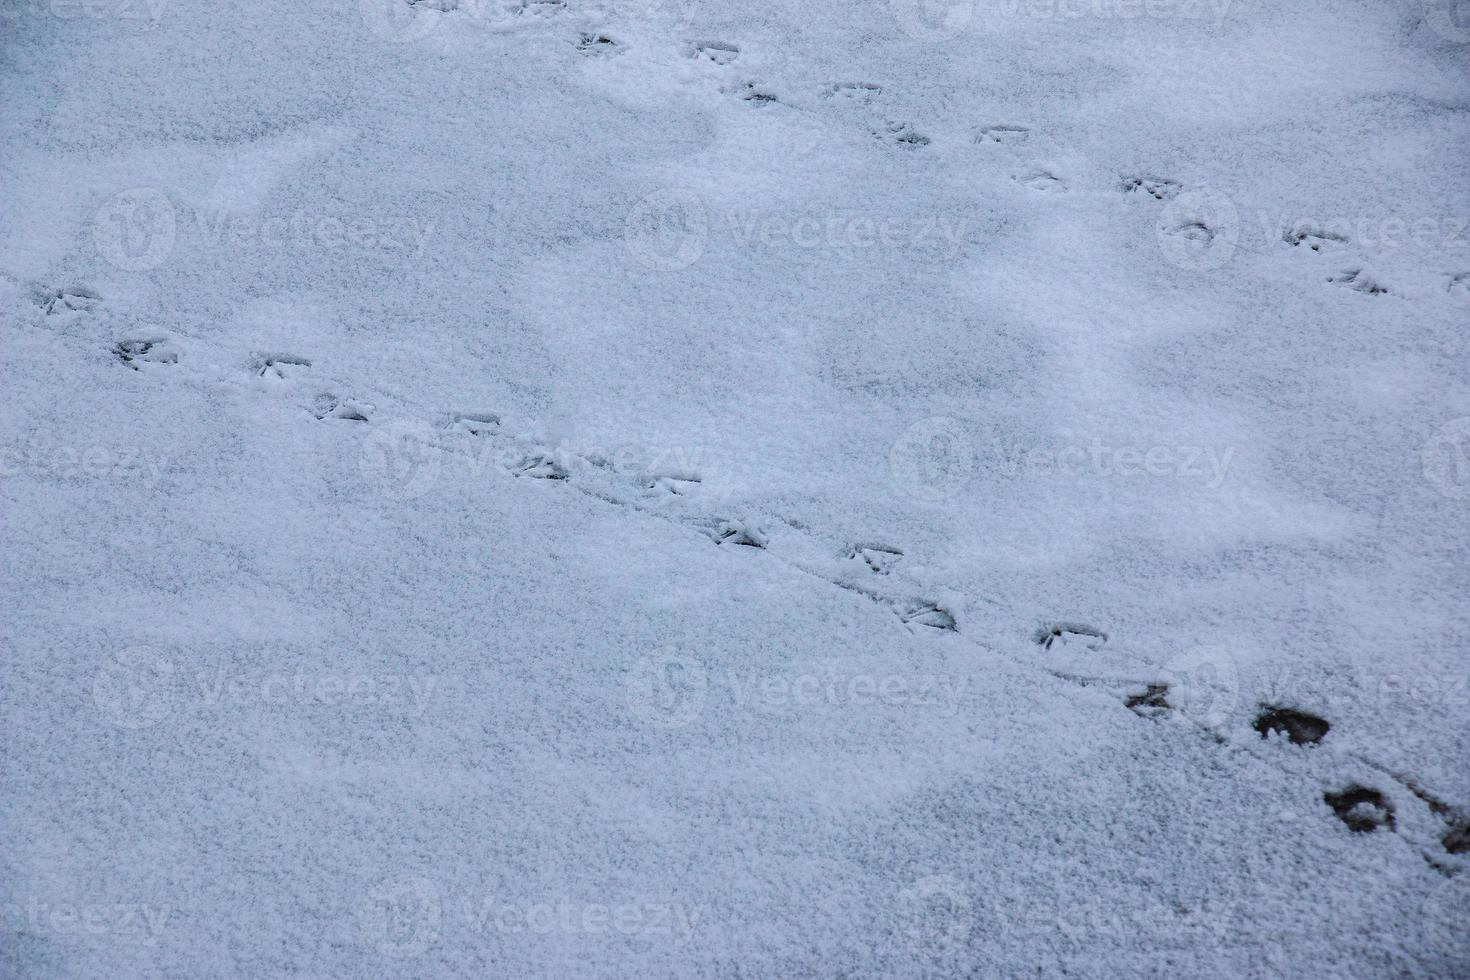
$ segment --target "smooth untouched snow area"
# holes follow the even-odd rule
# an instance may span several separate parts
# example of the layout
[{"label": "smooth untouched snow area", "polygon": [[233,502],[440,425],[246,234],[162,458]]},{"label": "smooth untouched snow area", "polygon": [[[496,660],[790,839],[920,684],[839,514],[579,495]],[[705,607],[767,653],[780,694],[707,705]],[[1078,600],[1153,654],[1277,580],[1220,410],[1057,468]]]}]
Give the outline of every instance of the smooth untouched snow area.
[{"label": "smooth untouched snow area", "polygon": [[691,4],[676,0],[3,1],[0,5],[0,298],[5,582],[0,973],[7,977],[1465,976],[1470,973],[1470,181],[1470,16],[1455,3],[1204,0]]}]

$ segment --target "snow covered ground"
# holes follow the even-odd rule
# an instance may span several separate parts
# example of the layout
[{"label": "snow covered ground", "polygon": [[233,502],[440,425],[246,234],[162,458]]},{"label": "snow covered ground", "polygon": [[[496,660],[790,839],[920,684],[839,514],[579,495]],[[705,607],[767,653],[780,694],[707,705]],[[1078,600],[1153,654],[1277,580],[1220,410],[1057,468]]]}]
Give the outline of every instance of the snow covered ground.
[{"label": "snow covered ground", "polygon": [[706,4],[701,0],[0,0],[0,267],[4,617],[0,973],[7,977],[1466,976],[1470,967],[1470,12],[1450,0],[1299,4],[1276,0],[990,0]]}]

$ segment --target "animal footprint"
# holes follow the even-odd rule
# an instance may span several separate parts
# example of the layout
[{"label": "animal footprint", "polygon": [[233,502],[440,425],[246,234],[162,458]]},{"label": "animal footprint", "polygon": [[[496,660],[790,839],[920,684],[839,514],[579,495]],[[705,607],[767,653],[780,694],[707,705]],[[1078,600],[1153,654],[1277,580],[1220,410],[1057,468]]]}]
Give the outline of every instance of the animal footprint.
[{"label": "animal footprint", "polygon": [[900,612],[900,618],[906,624],[947,632],[957,632],[957,623],[951,611],[934,602],[926,600],[917,600],[902,608]]},{"label": "animal footprint", "polygon": [[903,551],[893,547],[879,544],[854,544],[842,554],[846,559],[863,561],[870,571],[876,574],[887,575],[903,556]]},{"label": "animal footprint", "polygon": [[165,346],[167,342],[164,338],[126,340],[117,342],[112,349],[113,354],[123,363],[134,370],[140,370],[143,363],[161,364],[177,364],[179,353]]},{"label": "animal footprint", "polygon": [[1387,288],[1379,283],[1360,269],[1353,269],[1328,278],[1327,282],[1370,295],[1381,295],[1390,292]]},{"label": "animal footprint", "polygon": [[[565,7],[565,0],[521,0],[519,7],[514,10],[515,16],[550,17],[559,14]],[[458,0],[450,0],[457,6]]]},{"label": "animal footprint", "polygon": [[453,413],[442,426],[447,429],[466,432],[472,435],[479,436],[492,433],[499,429],[501,422],[500,416],[491,413]]},{"label": "animal footprint", "polygon": [[1137,175],[1124,178],[1120,187],[1124,193],[1143,193],[1159,201],[1173,199],[1182,189],[1182,185],[1178,182],[1171,179]]},{"label": "animal footprint", "polygon": [[1283,233],[1283,241],[1291,247],[1304,246],[1315,253],[1320,253],[1325,248],[1341,247],[1347,244],[1347,238],[1332,232],[1303,225]]},{"label": "animal footprint", "polygon": [[46,293],[39,299],[39,304],[47,316],[72,312],[91,312],[101,299],[100,295],[86,288],[73,286],[54,290]]},{"label": "animal footprint", "polygon": [[1332,726],[1324,719],[1295,709],[1273,706],[1263,706],[1253,725],[1254,729],[1265,739],[1274,734],[1284,735],[1294,745],[1314,745],[1320,743]]},{"label": "animal footprint", "polygon": [[256,354],[252,360],[251,369],[257,377],[280,381],[291,380],[301,376],[311,367],[311,361],[305,358],[281,354]]},{"label": "animal footprint", "polygon": [[825,92],[825,97],[845,103],[864,106],[871,105],[876,96],[880,94],[882,90],[880,86],[874,84],[859,82],[830,83]]},{"label": "animal footprint", "polygon": [[706,60],[722,66],[733,64],[738,59],[740,51],[736,44],[719,41],[705,41],[695,43],[689,56],[696,59]]},{"label": "animal footprint", "polygon": [[582,33],[576,45],[577,49],[584,54],[595,57],[608,57],[619,53],[622,46],[616,41],[602,34],[594,34]]},{"label": "animal footprint", "polygon": [[1168,684],[1149,684],[1144,692],[1129,696],[1125,703],[1126,707],[1143,717],[1156,719],[1168,713],[1173,707],[1165,700],[1169,690]]},{"label": "animal footprint", "polygon": [[756,82],[746,82],[740,92],[742,100],[763,106],[780,101],[775,94],[757,86]]},{"label": "animal footprint", "polygon": [[1442,841],[1443,845],[1448,852],[1454,854],[1461,854],[1470,852],[1470,821],[1466,821],[1451,827],[1443,836]]},{"label": "animal footprint", "polygon": [[1034,172],[1025,177],[1016,178],[1022,185],[1032,190],[1044,193],[1056,193],[1066,190],[1066,184],[1062,179],[1049,172],[1043,170]]},{"label": "animal footprint", "polygon": [[545,453],[532,453],[523,458],[519,464],[514,467],[514,473],[517,477],[524,476],[536,479],[557,480],[566,480],[570,472],[559,462],[551,456]]},{"label": "animal footprint", "polygon": [[701,478],[696,474],[679,471],[675,472],[651,474],[644,479],[643,484],[644,490],[657,495],[668,494],[676,496],[686,496],[693,492],[701,483]]},{"label": "animal footprint", "polygon": [[1168,231],[1167,233],[1206,248],[1210,246],[1218,234],[1214,229],[1200,221],[1188,221]]},{"label": "animal footprint", "polygon": [[1449,292],[1465,295],[1470,295],[1470,272],[1464,272],[1453,276],[1450,280],[1447,288]]},{"label": "animal footprint", "polygon": [[914,148],[926,146],[931,142],[930,138],[919,133],[908,123],[900,122],[893,122],[887,124],[882,131],[874,134],[880,139],[891,140],[905,147]]},{"label": "animal footprint", "polygon": [[717,544],[725,544],[738,545],[762,549],[766,548],[769,540],[768,536],[753,524],[737,521],[723,521],[715,531],[714,538]]},{"label": "animal footprint", "polygon": [[334,419],[367,422],[369,407],[360,405],[351,401],[342,399],[332,393],[323,393],[315,399],[312,410],[313,415],[319,420]]},{"label": "animal footprint", "polygon": [[1012,145],[1023,143],[1029,139],[1030,129],[1023,127],[1003,125],[985,127],[979,131],[975,138],[975,143],[988,143]]},{"label": "animal footprint", "polygon": [[1034,641],[1044,649],[1050,650],[1055,646],[1062,648],[1073,646],[1079,646],[1089,650],[1097,650],[1106,643],[1108,638],[1105,632],[1084,624],[1072,623],[1058,623],[1042,626],[1033,637]]},{"label": "animal footprint", "polygon": [[1395,825],[1394,812],[1391,804],[1381,792],[1355,783],[1340,792],[1324,794],[1324,800],[1349,829],[1355,832],[1371,832],[1381,827],[1393,830]]}]

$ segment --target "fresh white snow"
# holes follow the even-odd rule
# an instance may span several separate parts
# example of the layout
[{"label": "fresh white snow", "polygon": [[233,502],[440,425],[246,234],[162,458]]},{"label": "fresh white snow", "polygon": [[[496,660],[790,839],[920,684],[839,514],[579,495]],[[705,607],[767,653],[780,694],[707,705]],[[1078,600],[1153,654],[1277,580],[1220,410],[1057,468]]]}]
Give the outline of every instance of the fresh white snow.
[{"label": "fresh white snow", "polygon": [[708,4],[702,0],[0,0],[0,300],[5,336],[0,447],[5,603],[0,690],[0,975],[20,977],[1463,976],[1470,965],[1470,14],[1452,0],[1304,5],[1277,0],[997,0]]}]

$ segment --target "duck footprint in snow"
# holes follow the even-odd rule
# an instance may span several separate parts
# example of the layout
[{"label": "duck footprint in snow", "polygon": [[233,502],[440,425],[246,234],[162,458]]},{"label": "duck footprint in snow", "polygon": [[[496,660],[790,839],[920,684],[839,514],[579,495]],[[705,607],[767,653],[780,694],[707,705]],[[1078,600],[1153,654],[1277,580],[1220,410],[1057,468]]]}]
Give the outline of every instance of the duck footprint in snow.
[{"label": "duck footprint in snow", "polygon": [[523,476],[531,478],[557,481],[566,480],[569,475],[568,469],[550,455],[539,452],[528,454],[512,469],[517,478]]},{"label": "duck footprint in snow", "polygon": [[696,474],[680,471],[667,472],[650,474],[642,479],[642,488],[651,495],[656,496],[670,495],[675,496],[688,496],[701,484],[701,478]]},{"label": "duck footprint in snow", "polygon": [[1160,201],[1169,200],[1176,196],[1182,189],[1182,185],[1177,181],[1171,179],[1138,175],[1125,177],[1120,187],[1125,194],[1141,193]]},{"label": "duck footprint in snow", "polygon": [[690,48],[689,57],[699,60],[705,60],[721,66],[730,65],[738,59],[740,52],[739,47],[732,43],[720,41],[705,41],[694,43]]},{"label": "duck footprint in snow", "polygon": [[843,82],[829,84],[824,93],[825,97],[841,103],[864,106],[871,105],[874,100],[883,91],[879,85],[861,82]]},{"label": "duck footprint in snow", "polygon": [[886,575],[896,566],[903,556],[903,552],[895,547],[879,544],[855,544],[843,551],[843,557],[849,560],[861,560],[872,573]]},{"label": "duck footprint in snow", "polygon": [[1149,684],[1144,691],[1129,696],[1125,702],[1127,708],[1144,717],[1156,719],[1168,713],[1172,708],[1167,699],[1169,688],[1168,684]]},{"label": "duck footprint in snow", "polygon": [[1252,727],[1264,738],[1270,738],[1273,734],[1285,736],[1293,745],[1315,745],[1321,742],[1332,726],[1325,719],[1296,709],[1268,705],[1263,706]]},{"label": "duck footprint in snow", "polygon": [[901,607],[899,613],[902,622],[910,626],[921,627],[944,632],[958,632],[957,622],[952,612],[939,604],[928,600],[915,600]]},{"label": "duck footprint in snow", "polygon": [[746,82],[738,91],[742,100],[759,106],[763,106],[779,102],[778,96],[754,82]]},{"label": "duck footprint in snow", "polygon": [[768,546],[769,538],[761,529],[747,522],[735,521],[724,521],[715,530],[713,537],[718,545],[737,545],[763,549]]},{"label": "duck footprint in snow", "polygon": [[608,57],[620,53],[622,44],[603,34],[596,34],[582,33],[575,45],[581,53],[593,57]]},{"label": "duck footprint in snow", "polygon": [[499,429],[501,422],[500,417],[493,413],[473,413],[459,412],[450,414],[440,426],[445,429],[464,432],[477,436],[494,433]]},{"label": "duck footprint in snow", "polygon": [[1395,826],[1393,807],[1381,791],[1354,784],[1339,792],[1327,792],[1323,799],[1345,825],[1354,832],[1371,832],[1381,827],[1393,830]]},{"label": "duck footprint in snow", "polygon": [[888,123],[882,130],[874,133],[877,138],[887,141],[891,141],[908,148],[917,148],[929,145],[931,141],[929,137],[919,133],[908,123],[898,122]]},{"label": "duck footprint in snow", "polygon": [[1347,238],[1327,230],[1305,225],[1300,225],[1283,233],[1283,241],[1290,247],[1304,247],[1315,253],[1319,253],[1326,249],[1345,246],[1348,242]]},{"label": "duck footprint in snow", "polygon": [[1034,642],[1046,650],[1060,649],[1074,646],[1096,651],[1107,642],[1107,634],[1101,630],[1084,624],[1067,622],[1048,624],[1041,627],[1033,637]]},{"label": "duck footprint in snow", "polygon": [[1452,276],[1447,288],[1449,292],[1463,295],[1470,296],[1470,272],[1464,272]]},{"label": "duck footprint in snow", "polygon": [[368,422],[369,407],[340,397],[331,393],[323,393],[315,399],[312,409],[313,415],[320,420],[334,419],[361,422]]},{"label": "duck footprint in snow", "polygon": [[282,381],[294,379],[304,374],[311,366],[310,359],[284,354],[257,354],[251,360],[251,370],[256,376],[264,379]]},{"label": "duck footprint in snow", "polygon": [[124,340],[117,342],[112,349],[113,354],[124,364],[134,370],[141,370],[143,364],[176,364],[179,358],[178,353],[168,346],[166,340],[161,338]]},{"label": "duck footprint in snow", "polygon": [[54,315],[72,312],[91,312],[101,300],[100,294],[83,287],[74,286],[48,291],[42,294],[38,300],[38,304],[47,315]]},{"label": "duck footprint in snow", "polygon": [[1059,177],[1047,171],[1039,170],[1024,176],[1017,176],[1015,179],[1024,186],[1031,190],[1043,193],[1058,193],[1066,190],[1066,183]]},{"label": "duck footprint in snow", "polygon": [[1383,295],[1389,292],[1388,288],[1382,285],[1360,268],[1343,272],[1328,278],[1329,283],[1340,286],[1369,295]]},{"label": "duck footprint in snow", "polygon": [[997,125],[983,128],[976,134],[975,143],[982,143],[1011,145],[1023,143],[1029,139],[1030,130],[1024,127],[1004,125]]}]

